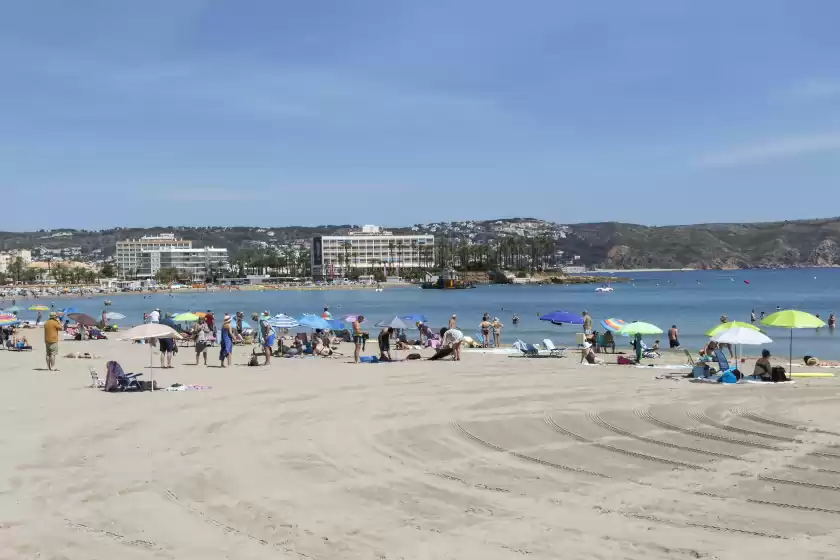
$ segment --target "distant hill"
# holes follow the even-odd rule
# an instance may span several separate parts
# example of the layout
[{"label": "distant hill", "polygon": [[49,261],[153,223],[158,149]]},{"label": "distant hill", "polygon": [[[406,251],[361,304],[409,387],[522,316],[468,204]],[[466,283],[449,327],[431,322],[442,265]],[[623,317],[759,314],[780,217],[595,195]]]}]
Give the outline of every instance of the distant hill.
[{"label": "distant hill", "polygon": [[[610,268],[731,268],[821,266],[840,265],[840,218],[746,224],[714,224],[654,227],[611,222],[565,225],[528,218],[431,223],[388,228],[395,233],[431,233],[440,239],[480,246],[497,244],[504,240],[540,240],[544,252],[549,252],[546,247],[563,252],[563,260],[580,256],[579,264]],[[306,248],[309,240],[316,235],[344,234],[357,225],[338,225],[267,227],[189,227],[119,228],[99,231],[63,230],[28,232],[0,232],[0,251],[26,247],[42,257],[50,254],[85,260],[103,260],[114,254],[116,240],[166,232],[172,232],[201,246],[225,247],[234,255],[246,249],[262,250],[281,247]]]}]

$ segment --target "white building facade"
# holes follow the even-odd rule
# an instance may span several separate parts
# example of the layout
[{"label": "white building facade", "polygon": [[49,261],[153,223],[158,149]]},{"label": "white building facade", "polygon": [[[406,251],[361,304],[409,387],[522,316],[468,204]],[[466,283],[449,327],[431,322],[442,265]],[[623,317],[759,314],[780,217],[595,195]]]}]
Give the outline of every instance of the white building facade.
[{"label": "white building facade", "polygon": [[434,266],[434,236],[426,234],[414,235],[396,235],[377,226],[367,225],[356,231],[352,231],[343,236],[317,236],[312,239],[311,260],[312,275],[317,278],[330,278],[360,275],[372,270],[381,270],[387,275],[399,275],[404,271],[428,268]]},{"label": "white building facade", "polygon": [[139,277],[143,252],[167,249],[192,249],[192,241],[179,239],[172,233],[165,233],[156,235],[144,236],[138,239],[123,240],[116,243],[116,251],[115,260],[119,279],[133,279]]},{"label": "white building facade", "polygon": [[143,251],[140,256],[137,274],[137,279],[153,279],[161,269],[174,269],[181,280],[193,282],[202,282],[228,266],[228,251],[224,248],[207,247],[203,248],[182,248],[165,248]]}]

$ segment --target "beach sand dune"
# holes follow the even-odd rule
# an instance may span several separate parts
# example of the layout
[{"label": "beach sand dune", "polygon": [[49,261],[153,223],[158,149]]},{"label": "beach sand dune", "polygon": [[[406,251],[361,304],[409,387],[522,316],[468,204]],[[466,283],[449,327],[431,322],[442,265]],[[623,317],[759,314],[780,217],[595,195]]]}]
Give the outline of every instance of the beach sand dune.
[{"label": "beach sand dune", "polygon": [[[213,386],[205,391],[109,394],[90,388],[89,365],[104,373],[106,359],[118,359],[126,371],[142,371],[148,379],[149,347],[110,340],[62,344],[61,352],[86,351],[104,356],[100,360],[59,359],[60,373],[43,372],[42,353],[0,353],[4,387],[0,395],[0,558],[245,559],[275,558],[605,558],[835,558],[840,512],[840,438],[836,380],[800,380],[789,386],[722,386],[653,379],[662,370],[579,366],[576,359],[526,359],[466,353],[462,362],[351,365],[342,360],[276,359],[271,367],[220,369],[184,364],[195,356],[186,348],[175,358],[176,369],[153,371],[162,386],[177,382]],[[235,363],[245,363],[245,349],[237,349]]]}]

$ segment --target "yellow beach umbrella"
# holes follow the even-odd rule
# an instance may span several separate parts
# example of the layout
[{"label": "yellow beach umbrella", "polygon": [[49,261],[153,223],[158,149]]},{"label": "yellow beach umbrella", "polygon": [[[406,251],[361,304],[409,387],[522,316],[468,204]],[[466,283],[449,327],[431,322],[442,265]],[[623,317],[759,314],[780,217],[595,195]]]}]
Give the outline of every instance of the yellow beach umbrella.
[{"label": "yellow beach umbrella", "polygon": [[825,324],[821,319],[809,313],[796,310],[782,310],[767,316],[759,322],[764,326],[790,329],[789,366],[792,370],[792,351],[793,329],[804,328],[810,328],[814,329],[823,327]]}]

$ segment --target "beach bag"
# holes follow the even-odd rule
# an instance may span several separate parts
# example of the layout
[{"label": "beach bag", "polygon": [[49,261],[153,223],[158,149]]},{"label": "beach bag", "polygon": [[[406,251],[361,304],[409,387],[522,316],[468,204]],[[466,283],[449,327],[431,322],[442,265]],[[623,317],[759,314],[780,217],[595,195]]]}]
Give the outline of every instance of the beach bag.
[{"label": "beach bag", "polygon": [[361,356],[359,359],[360,363],[378,363],[379,361],[377,357],[375,356]]},{"label": "beach bag", "polygon": [[250,366],[258,366],[259,364],[257,355],[253,354],[252,355],[249,360],[247,365]]},{"label": "beach bag", "polygon": [[719,383],[732,384],[737,383],[737,379],[735,375],[732,371],[726,371],[720,376]]},{"label": "beach bag", "polygon": [[617,363],[621,365],[630,365],[635,362],[633,361],[632,361],[628,358],[620,354],[617,358]]},{"label": "beach bag", "polygon": [[774,366],[771,370],[771,376],[772,382],[782,382],[790,380],[786,375],[786,371],[784,367],[780,366]]},{"label": "beach bag", "polygon": [[421,355],[418,353],[411,353],[413,354],[409,354],[406,358],[408,360],[417,360],[421,359]]}]

